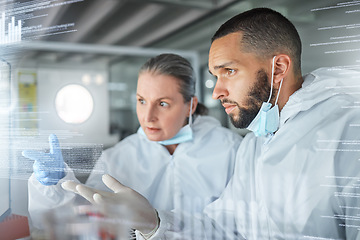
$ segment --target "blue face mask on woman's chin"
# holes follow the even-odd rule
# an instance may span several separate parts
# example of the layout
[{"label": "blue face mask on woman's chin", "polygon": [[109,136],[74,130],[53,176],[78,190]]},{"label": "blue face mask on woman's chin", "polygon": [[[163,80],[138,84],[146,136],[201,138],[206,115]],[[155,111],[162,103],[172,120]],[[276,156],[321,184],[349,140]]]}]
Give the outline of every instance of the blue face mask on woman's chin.
[{"label": "blue face mask on woman's chin", "polygon": [[[189,123],[180,129],[178,133],[173,137],[169,139],[161,141],[155,141],[158,143],[164,145],[172,145],[181,143],[185,142],[190,141],[193,139],[193,133],[191,128],[192,120],[192,110],[193,98],[191,98],[190,108]],[[142,128],[140,127],[138,131],[138,133],[139,133],[146,136],[146,135]]]},{"label": "blue face mask on woman's chin", "polygon": [[274,61],[276,56],[274,56],[272,64],[272,74],[270,94],[268,101],[263,103],[258,113],[251,123],[248,125],[247,129],[253,132],[254,132],[255,136],[265,136],[269,134],[273,135],[274,132],[278,130],[279,124],[279,109],[277,103],[280,92],[281,86],[282,86],[283,78],[281,81],[274,106],[274,107],[271,106],[273,105],[269,102],[271,98],[273,86],[274,65]]},{"label": "blue face mask on woman's chin", "polygon": [[186,125],[180,129],[180,130],[173,138],[162,141],[156,141],[159,143],[163,145],[170,145],[177,144],[185,142],[190,141],[193,139],[193,133],[191,128],[189,124]]}]

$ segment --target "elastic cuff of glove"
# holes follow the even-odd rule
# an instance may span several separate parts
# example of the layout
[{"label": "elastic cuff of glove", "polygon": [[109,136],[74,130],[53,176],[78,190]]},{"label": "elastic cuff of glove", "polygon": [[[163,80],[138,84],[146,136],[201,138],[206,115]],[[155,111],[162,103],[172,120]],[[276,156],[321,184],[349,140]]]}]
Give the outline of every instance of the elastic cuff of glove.
[{"label": "elastic cuff of glove", "polygon": [[158,211],[157,213],[156,209],[154,209],[155,213],[156,213],[157,221],[155,228],[150,232],[146,234],[140,232],[141,236],[145,239],[149,239],[151,236],[155,234],[159,227],[160,223],[160,219],[158,215]]}]

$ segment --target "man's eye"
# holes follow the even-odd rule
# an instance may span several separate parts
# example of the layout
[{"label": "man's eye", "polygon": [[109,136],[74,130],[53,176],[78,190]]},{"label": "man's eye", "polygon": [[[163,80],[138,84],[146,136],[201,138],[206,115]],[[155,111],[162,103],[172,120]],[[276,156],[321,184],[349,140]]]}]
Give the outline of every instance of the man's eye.
[{"label": "man's eye", "polygon": [[145,104],[145,100],[141,99],[138,99],[138,102],[141,104]]},{"label": "man's eye", "polygon": [[232,69],[226,69],[228,68],[224,69],[223,73],[222,71],[222,76],[225,77],[229,77],[235,74],[236,72],[236,70]]},{"label": "man's eye", "polygon": [[165,107],[169,106],[169,104],[165,102],[160,102],[160,106]]},{"label": "man's eye", "polygon": [[233,69],[227,69],[227,74],[230,75],[231,75],[235,73],[235,70]]}]

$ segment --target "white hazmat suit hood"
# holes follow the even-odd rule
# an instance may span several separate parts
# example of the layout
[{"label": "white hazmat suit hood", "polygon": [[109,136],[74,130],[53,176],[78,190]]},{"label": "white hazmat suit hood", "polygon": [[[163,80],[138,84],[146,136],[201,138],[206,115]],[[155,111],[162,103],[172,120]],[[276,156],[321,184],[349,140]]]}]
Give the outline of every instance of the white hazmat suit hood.
[{"label": "white hazmat suit hood", "polygon": [[280,127],[289,119],[293,117],[297,114],[301,112],[307,111],[315,105],[335,95],[340,94],[349,93],[349,87],[358,85],[358,77],[356,72],[350,70],[325,68],[320,68],[304,76],[305,81],[304,82],[301,89],[292,94],[288,101],[280,113]]}]

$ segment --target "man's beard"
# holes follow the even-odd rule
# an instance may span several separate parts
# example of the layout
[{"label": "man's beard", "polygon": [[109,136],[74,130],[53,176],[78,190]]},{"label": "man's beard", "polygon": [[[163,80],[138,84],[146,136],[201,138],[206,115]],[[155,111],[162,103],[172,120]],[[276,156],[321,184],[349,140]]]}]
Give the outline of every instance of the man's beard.
[{"label": "man's beard", "polygon": [[[238,106],[239,111],[238,115],[234,116],[234,114],[230,114],[230,119],[233,125],[237,128],[245,128],[249,126],[258,113],[262,105],[262,103],[268,100],[271,87],[268,81],[268,77],[264,69],[260,69],[257,74],[255,83],[250,89],[248,96],[248,98],[245,103],[246,103],[247,108],[241,107],[236,102],[232,102]],[[271,100],[273,100],[277,92],[274,88],[272,92]]]}]

